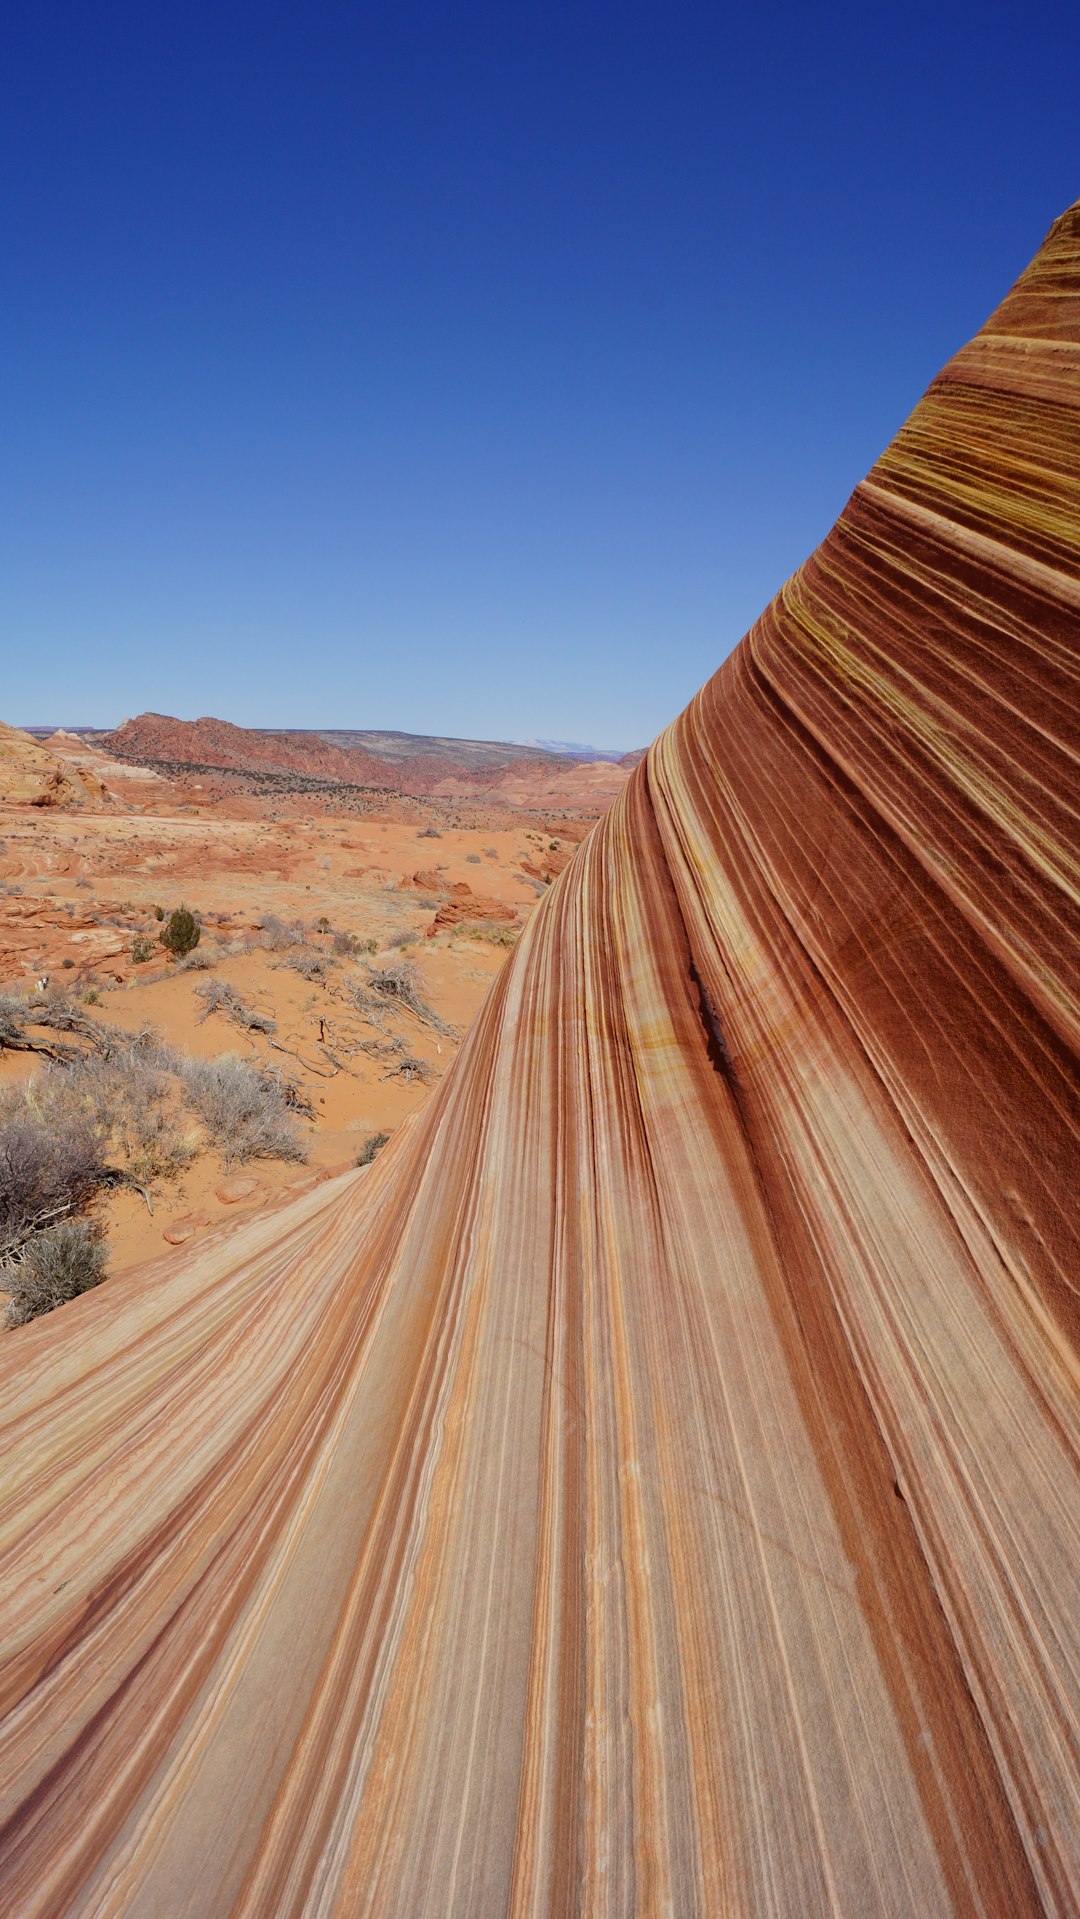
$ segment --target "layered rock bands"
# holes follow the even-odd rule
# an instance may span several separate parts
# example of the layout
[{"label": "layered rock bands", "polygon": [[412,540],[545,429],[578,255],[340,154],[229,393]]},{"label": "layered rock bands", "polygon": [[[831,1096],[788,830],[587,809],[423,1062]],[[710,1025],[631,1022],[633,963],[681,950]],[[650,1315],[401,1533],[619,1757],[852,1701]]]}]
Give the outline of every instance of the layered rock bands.
[{"label": "layered rock bands", "polygon": [[1080,1521],[1077,1250],[1080,865],[1080,209],[1072,210],[986,327],[945,369],[821,546],[647,759],[541,905],[436,1098],[375,1163],[173,1266],[124,1276],[2,1342],[2,1907],[12,1914],[496,1916],[1066,1914],[1080,1909]]}]

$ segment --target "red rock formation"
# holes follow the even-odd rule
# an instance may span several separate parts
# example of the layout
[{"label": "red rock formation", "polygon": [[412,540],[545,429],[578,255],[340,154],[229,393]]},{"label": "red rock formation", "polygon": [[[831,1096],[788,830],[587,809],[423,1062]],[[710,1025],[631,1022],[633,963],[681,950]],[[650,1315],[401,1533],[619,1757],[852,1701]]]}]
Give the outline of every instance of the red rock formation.
[{"label": "red rock formation", "polygon": [[0,722],[0,800],[40,808],[99,808],[112,799],[103,782],[92,769],[59,760],[53,752],[19,729]]},{"label": "red rock formation", "polygon": [[477,797],[482,793],[513,807],[561,805],[588,809],[595,819],[625,782],[628,769],[607,765],[584,765],[547,754],[514,758],[508,762],[479,764],[429,752],[388,758],[308,732],[266,733],[208,717],[189,722],[146,712],[100,738],[99,745],[123,761],[159,765],[325,780],[414,796]]},{"label": "red rock formation", "polygon": [[3,1741],[0,1905],[14,1913],[483,1915],[1075,1913],[1080,1907],[1080,1402],[1077,1361],[1080,924],[1080,209],[1072,211],[982,333],[946,369],[815,555],[652,753],[538,910],[434,1101],[373,1165],[171,1268],[123,1277],[3,1341]]},{"label": "red rock formation", "polygon": [[516,922],[518,915],[513,907],[495,898],[474,894],[466,884],[459,883],[450,888],[450,895],[439,907],[431,924],[427,929],[427,936],[431,937],[455,926],[491,922],[510,924]]},{"label": "red rock formation", "polygon": [[390,790],[404,790],[393,766],[360,749],[337,747],[311,733],[267,734],[208,717],[189,722],[152,712],[127,720],[116,731],[102,736],[101,745],[128,760],[315,777]]}]

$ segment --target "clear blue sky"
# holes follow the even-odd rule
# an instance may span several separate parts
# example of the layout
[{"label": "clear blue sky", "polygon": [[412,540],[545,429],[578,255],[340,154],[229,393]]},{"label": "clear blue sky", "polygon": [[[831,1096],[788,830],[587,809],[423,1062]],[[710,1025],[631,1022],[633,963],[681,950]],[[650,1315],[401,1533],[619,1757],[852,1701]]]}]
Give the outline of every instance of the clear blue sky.
[{"label": "clear blue sky", "polygon": [[105,725],[144,708],[269,725],[389,726],[487,736],[550,736],[627,746],[646,741],[683,704],[820,536],[942,361],[975,329],[1080,187],[1080,8],[1059,3],[813,6],[420,4],[35,1],[6,8],[0,36],[0,163],[4,182],[0,503],[0,718]]}]

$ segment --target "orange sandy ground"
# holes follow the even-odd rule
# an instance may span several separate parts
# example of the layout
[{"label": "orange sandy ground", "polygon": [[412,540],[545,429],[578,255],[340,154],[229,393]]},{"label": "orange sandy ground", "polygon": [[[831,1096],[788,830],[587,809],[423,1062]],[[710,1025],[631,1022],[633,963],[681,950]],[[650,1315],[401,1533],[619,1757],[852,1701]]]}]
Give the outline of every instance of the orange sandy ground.
[{"label": "orange sandy ground", "polygon": [[[512,829],[440,827],[440,837],[422,837],[416,821],[169,816],[0,807],[0,881],[13,890],[0,894],[0,986],[30,992],[43,974],[76,996],[95,987],[101,996],[92,1014],[129,1031],[151,1025],[182,1052],[213,1057],[226,1052],[282,1065],[303,1085],[316,1107],[305,1167],[263,1160],[239,1170],[258,1179],[253,1193],[227,1204],[216,1195],[225,1175],[217,1153],[202,1154],[177,1183],[160,1185],[152,1195],[153,1212],[132,1192],[115,1193],[105,1206],[112,1272],[162,1253],[185,1257],[162,1236],[181,1222],[193,1223],[198,1241],[222,1223],[353,1163],[358,1148],[372,1132],[391,1131],[429,1097],[506,957],[508,947],[452,930],[428,937],[436,911],[455,884],[513,911],[520,928],[538,895],[521,870],[522,861],[559,866],[573,848],[569,837],[552,850],[552,834],[528,814]],[[343,960],[326,984],[306,981],[284,963],[288,955],[261,950],[218,957],[219,946],[253,936],[266,913],[305,921],[311,945],[329,950],[335,931],[379,942],[375,965],[403,955],[387,943],[407,933],[416,939],[404,955],[418,965],[430,1007],[457,1031],[450,1039],[404,1014],[393,1025],[437,1076],[427,1084],[383,1076],[386,1063],[360,1056],[336,1072],[325,1056],[343,1012],[335,990],[362,962]],[[145,965],[131,962],[132,935],[141,930],[156,938],[155,903],[169,909],[183,899],[201,914],[204,926],[200,952],[212,960],[212,972],[173,970],[158,947]],[[275,1022],[283,1055],[218,1015],[207,1018],[196,988],[210,978],[222,979]],[[0,1053],[0,1084],[23,1078],[37,1066],[24,1054]],[[418,871],[439,882],[438,888],[413,882]],[[324,916],[332,933],[313,932]]]}]

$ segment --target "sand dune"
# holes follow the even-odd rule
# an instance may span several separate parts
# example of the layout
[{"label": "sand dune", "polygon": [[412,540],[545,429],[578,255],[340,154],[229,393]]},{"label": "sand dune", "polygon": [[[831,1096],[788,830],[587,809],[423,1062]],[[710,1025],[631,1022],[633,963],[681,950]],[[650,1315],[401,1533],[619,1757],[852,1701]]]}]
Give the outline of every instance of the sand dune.
[{"label": "sand dune", "polygon": [[1078,641],[1080,637],[1080,207],[1067,215],[984,331],[950,363],[816,553],[646,760],[536,911],[438,1092],[378,1160],[171,1266],[132,1272],[2,1342],[4,1703],[0,1904],[16,1914],[602,1915],[1072,1913],[1080,1909],[1080,1395],[1077,1374]]}]

